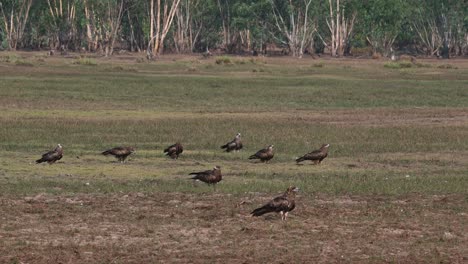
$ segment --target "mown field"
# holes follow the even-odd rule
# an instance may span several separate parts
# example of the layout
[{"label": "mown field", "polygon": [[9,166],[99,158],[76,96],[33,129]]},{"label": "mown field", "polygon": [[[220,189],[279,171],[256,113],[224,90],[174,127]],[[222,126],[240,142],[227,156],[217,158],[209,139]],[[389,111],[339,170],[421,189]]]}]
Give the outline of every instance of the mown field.
[{"label": "mown field", "polygon": [[[41,53],[3,53],[0,60],[0,263],[152,263],[156,262],[229,263],[410,263],[462,263],[468,261],[468,95],[468,61],[462,59],[446,61],[431,60],[399,69],[385,61],[352,59],[310,59],[230,57],[164,56],[156,62],[147,63],[136,56],[123,55],[112,58],[48,57]],[[249,217],[249,212],[285,190],[291,184],[301,189],[296,208],[284,224],[277,215],[256,218]],[[190,181],[188,173],[212,168],[215,164],[222,166],[223,178],[216,191],[208,186]],[[294,158],[319,147],[322,143],[330,143],[329,157],[319,167],[306,163],[296,166]],[[123,165],[99,154],[104,150],[117,145],[133,145],[138,151]],[[35,160],[58,143],[64,146],[65,157],[54,165],[34,164]],[[269,165],[248,161],[247,157],[269,144],[275,144],[276,155]],[[244,149],[237,153],[223,153],[220,146],[233,138],[238,131],[243,135]],[[162,149],[178,140],[186,148],[180,159],[175,162],[163,156]]]}]

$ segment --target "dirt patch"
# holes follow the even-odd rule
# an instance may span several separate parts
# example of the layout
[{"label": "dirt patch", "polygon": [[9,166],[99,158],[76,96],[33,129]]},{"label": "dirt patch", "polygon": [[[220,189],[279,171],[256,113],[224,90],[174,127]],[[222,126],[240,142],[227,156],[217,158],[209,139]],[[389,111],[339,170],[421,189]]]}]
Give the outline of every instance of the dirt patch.
[{"label": "dirt patch", "polygon": [[414,195],[396,198],[386,197],[359,197],[355,196],[337,197],[318,196],[314,197],[302,196],[298,197],[298,206],[285,224],[277,214],[252,219],[248,213],[273,195],[248,194],[244,197],[210,193],[197,195],[175,193],[153,194],[131,193],[118,195],[99,195],[79,194],[72,196],[58,196],[42,194],[31,197],[0,197],[0,210],[4,212],[0,218],[0,263],[145,263],[158,262],[200,263],[213,262],[240,263],[275,263],[398,262],[429,262],[460,263],[468,261],[468,228],[466,224],[468,220],[466,196],[428,196]]}]

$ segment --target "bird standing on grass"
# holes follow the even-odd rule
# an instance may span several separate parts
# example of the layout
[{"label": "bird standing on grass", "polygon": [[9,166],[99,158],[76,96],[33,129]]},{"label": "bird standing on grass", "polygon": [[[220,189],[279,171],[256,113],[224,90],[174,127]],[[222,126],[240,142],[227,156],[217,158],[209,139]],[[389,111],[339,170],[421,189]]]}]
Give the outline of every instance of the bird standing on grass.
[{"label": "bird standing on grass", "polygon": [[178,142],[170,146],[165,149],[164,150],[165,155],[166,155],[172,158],[173,159],[178,159],[179,155],[183,152],[183,146]]},{"label": "bird standing on grass", "polygon": [[241,137],[241,133],[237,133],[237,134],[233,140],[225,144],[226,145],[221,146],[221,149],[225,149],[226,152],[230,152],[234,150],[237,151],[241,150],[243,146],[242,144]]},{"label": "bird standing on grass", "polygon": [[295,208],[295,198],[296,194],[299,190],[299,188],[292,186],[290,186],[283,195],[277,197],[272,200],[263,206],[252,211],[251,214],[252,217],[256,216],[260,216],[267,213],[273,212],[280,213],[283,221],[285,221],[287,217],[289,212]]},{"label": "bird standing on grass", "polygon": [[212,170],[208,170],[199,172],[193,172],[188,175],[195,175],[190,179],[197,180],[207,183],[208,185],[212,185],[216,190],[216,184],[222,180],[221,167],[219,166],[215,166]]},{"label": "bird standing on grass", "polygon": [[249,159],[260,159],[261,162],[267,162],[273,158],[274,156],[274,151],[273,149],[274,145],[271,145],[266,148],[260,150],[254,154],[249,157]]},{"label": "bird standing on grass", "polygon": [[306,160],[310,160],[313,161],[314,164],[320,164],[322,160],[324,160],[328,155],[328,149],[330,145],[328,144],[323,144],[320,149],[316,150],[313,151],[306,154],[301,157],[296,159],[297,164],[298,163]]},{"label": "bird standing on grass", "polygon": [[135,153],[136,152],[134,148],[132,147],[117,147],[110,149],[103,152],[102,151],[102,155],[108,156],[109,155],[115,156],[121,163],[124,163],[126,158],[133,153]]},{"label": "bird standing on grass", "polygon": [[36,164],[37,163],[47,162],[48,164],[52,164],[59,160],[63,157],[63,149],[61,145],[62,144],[58,144],[55,149],[48,152],[42,155],[42,156],[40,159],[36,160]]}]

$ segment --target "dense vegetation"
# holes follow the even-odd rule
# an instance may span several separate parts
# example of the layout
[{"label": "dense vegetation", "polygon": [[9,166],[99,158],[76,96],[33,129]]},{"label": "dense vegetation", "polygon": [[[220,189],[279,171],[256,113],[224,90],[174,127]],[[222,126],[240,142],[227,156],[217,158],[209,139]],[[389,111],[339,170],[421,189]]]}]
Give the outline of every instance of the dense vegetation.
[{"label": "dense vegetation", "polygon": [[12,50],[19,49],[53,49],[65,52],[81,50],[96,51],[109,56],[113,54],[114,49],[134,51],[146,51],[150,58],[163,52],[186,53],[217,49],[227,53],[240,53],[247,52],[255,54],[273,50],[301,58],[304,53],[326,53],[334,56],[374,54],[388,56],[405,53],[447,57],[452,56],[465,56],[468,52],[468,5],[466,1],[442,0],[227,0],[147,0],[140,1],[120,0],[50,0],[44,1],[22,0],[0,0],[0,48]]}]

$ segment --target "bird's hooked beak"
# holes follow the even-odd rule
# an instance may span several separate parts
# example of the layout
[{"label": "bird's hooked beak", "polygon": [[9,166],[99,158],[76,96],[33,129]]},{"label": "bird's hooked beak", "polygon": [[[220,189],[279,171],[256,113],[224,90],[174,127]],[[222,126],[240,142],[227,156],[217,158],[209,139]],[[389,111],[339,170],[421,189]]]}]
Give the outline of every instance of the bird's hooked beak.
[{"label": "bird's hooked beak", "polygon": [[328,148],[330,145],[331,144],[326,144],[324,147]]},{"label": "bird's hooked beak", "polygon": [[291,191],[295,192],[299,192],[300,189],[297,187],[293,187],[295,188]]},{"label": "bird's hooked beak", "polygon": [[268,146],[271,148],[272,148],[275,146],[273,145]]}]

